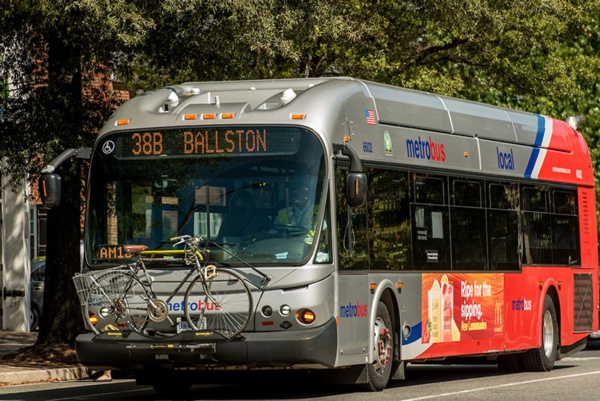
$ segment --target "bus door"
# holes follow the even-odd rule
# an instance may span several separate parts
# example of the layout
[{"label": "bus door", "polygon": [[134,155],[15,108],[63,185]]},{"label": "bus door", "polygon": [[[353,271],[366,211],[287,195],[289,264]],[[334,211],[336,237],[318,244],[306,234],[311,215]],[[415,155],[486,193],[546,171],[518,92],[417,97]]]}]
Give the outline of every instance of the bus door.
[{"label": "bus door", "polygon": [[340,364],[351,363],[364,363],[368,350],[370,328],[369,317],[370,300],[368,271],[369,267],[369,250],[367,232],[367,210],[366,203],[361,207],[348,207],[344,195],[344,179],[346,171],[341,166],[337,170],[337,223],[338,282],[338,294],[339,310],[338,329]]}]

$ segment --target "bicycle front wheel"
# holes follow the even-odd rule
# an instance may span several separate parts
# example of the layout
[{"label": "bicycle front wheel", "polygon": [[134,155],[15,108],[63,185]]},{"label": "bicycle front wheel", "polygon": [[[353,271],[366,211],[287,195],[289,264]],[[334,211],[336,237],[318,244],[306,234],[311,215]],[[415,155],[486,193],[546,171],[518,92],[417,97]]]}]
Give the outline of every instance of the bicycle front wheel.
[{"label": "bicycle front wheel", "polygon": [[216,274],[213,278],[206,280],[200,276],[193,280],[186,291],[184,302],[185,308],[185,316],[189,325],[195,330],[204,330],[216,332],[228,338],[238,335],[247,325],[250,318],[252,303],[250,291],[245,281],[236,274],[230,271],[222,269],[217,269]]},{"label": "bicycle front wheel", "polygon": [[95,321],[94,330],[98,333],[106,331],[131,330],[141,333],[148,323],[148,296],[145,288],[131,273],[120,271],[111,271],[104,274],[99,274],[95,279],[93,288],[88,299],[87,314],[96,317]]}]

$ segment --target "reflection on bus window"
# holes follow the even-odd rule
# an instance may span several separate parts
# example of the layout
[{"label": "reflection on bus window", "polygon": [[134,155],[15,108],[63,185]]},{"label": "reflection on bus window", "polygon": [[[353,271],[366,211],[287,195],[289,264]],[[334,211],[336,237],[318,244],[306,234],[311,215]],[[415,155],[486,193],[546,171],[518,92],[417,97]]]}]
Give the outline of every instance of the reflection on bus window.
[{"label": "reflection on bus window", "polygon": [[339,253],[342,269],[400,270],[519,271],[521,264],[544,265],[578,265],[580,261],[579,236],[579,219],[576,208],[578,193],[574,190],[537,185],[524,185],[520,183],[437,175],[366,166],[364,170],[368,177],[368,199],[366,207],[347,209],[344,193],[344,167],[337,168],[338,230]]},{"label": "reflection on bus window", "polygon": [[[316,227],[328,227],[319,221],[322,217],[320,205],[326,193],[325,176],[325,159],[322,145],[313,133],[303,129],[270,127],[259,129],[265,138],[264,149],[217,155],[186,153],[172,143],[165,144],[160,155],[127,153],[127,145],[130,133],[117,133],[107,139],[115,142],[119,150],[112,153],[95,152],[93,162],[88,224],[93,233],[87,251],[92,264],[115,263],[128,257],[122,250],[125,244],[145,245],[151,249],[160,249],[170,245],[167,240],[178,235],[195,235],[214,242],[210,255],[216,260],[234,264],[239,263],[286,264],[300,265],[308,262],[318,242],[324,249],[318,263],[332,263],[329,238],[321,239]],[[303,186],[305,200],[314,207],[314,212],[302,224],[290,222],[276,222],[279,209],[293,207],[289,186],[300,181]],[[162,139],[177,137],[181,132],[175,129],[162,131]]]}]

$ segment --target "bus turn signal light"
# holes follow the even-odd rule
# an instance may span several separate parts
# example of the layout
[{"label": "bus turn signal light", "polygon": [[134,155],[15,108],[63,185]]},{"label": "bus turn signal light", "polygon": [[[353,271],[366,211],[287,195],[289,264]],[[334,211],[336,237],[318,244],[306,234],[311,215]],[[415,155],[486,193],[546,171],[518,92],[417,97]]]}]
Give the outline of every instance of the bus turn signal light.
[{"label": "bus turn signal light", "polygon": [[304,310],[298,312],[297,317],[297,318],[300,323],[307,324],[312,324],[315,320],[316,318],[314,312],[308,309],[304,309]]}]

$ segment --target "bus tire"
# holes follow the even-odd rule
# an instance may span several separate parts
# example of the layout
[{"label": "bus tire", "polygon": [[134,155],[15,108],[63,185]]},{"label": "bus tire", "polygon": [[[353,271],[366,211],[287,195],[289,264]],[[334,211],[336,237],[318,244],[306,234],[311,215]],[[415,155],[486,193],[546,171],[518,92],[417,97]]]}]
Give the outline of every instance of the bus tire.
[{"label": "bus tire", "polygon": [[373,348],[371,351],[373,355],[373,363],[366,366],[367,374],[367,382],[363,386],[366,391],[380,391],[386,388],[391,375],[392,369],[394,351],[393,334],[393,326],[389,311],[385,303],[379,301],[373,329]]},{"label": "bus tire", "polygon": [[542,315],[541,336],[541,347],[527,351],[523,359],[526,370],[531,371],[549,371],[553,369],[557,357],[559,342],[559,329],[555,306],[551,297],[546,295],[544,303],[544,307]]}]

